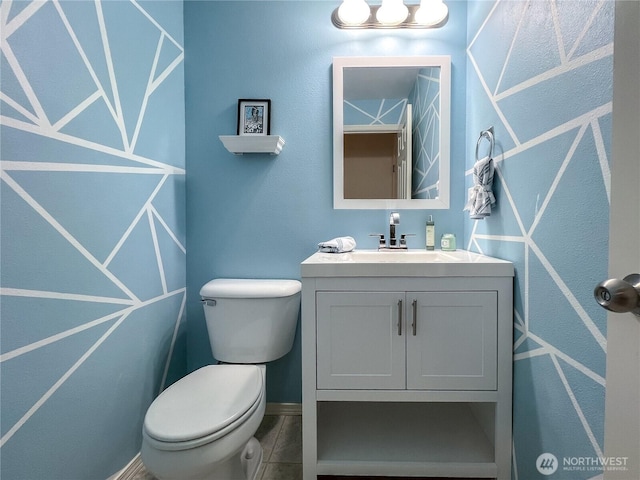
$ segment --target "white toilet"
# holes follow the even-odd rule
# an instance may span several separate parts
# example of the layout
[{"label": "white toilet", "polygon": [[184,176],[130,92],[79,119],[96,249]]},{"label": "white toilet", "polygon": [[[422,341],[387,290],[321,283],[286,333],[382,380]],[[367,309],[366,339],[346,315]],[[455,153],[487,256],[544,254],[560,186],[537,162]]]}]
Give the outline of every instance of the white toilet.
[{"label": "white toilet", "polygon": [[150,406],[144,420],[141,456],[146,468],[160,480],[255,480],[262,458],[262,447],[253,436],[264,416],[265,404],[265,363],[281,357],[290,351],[293,343],[300,306],[301,282],[293,280],[237,279],[215,279],[204,285],[199,293],[203,299],[207,328],[214,358],[226,364],[205,366],[191,373],[166,389]]}]

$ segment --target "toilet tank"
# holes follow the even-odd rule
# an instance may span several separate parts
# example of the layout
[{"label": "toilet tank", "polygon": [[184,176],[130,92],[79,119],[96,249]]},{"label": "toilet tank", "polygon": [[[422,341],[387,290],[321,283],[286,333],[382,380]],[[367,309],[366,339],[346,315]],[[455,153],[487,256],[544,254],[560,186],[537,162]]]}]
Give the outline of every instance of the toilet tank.
[{"label": "toilet tank", "polygon": [[300,307],[301,282],[295,280],[267,279],[215,279],[202,286],[200,293],[203,300],[206,323],[213,356],[219,361],[231,363],[263,363],[275,360],[283,356],[292,349]]}]

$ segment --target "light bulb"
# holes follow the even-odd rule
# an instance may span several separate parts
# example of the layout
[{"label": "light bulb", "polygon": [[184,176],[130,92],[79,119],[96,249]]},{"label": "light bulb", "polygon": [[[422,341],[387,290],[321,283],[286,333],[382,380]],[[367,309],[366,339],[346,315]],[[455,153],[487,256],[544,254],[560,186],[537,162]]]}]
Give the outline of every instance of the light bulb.
[{"label": "light bulb", "polygon": [[406,19],[408,15],[408,9],[404,4],[402,0],[383,0],[381,5],[376,14],[376,17],[379,23],[386,26],[398,25]]},{"label": "light bulb", "polygon": [[368,20],[370,13],[370,9],[365,0],[344,0],[338,10],[338,17],[345,25],[354,26],[360,25]]},{"label": "light bulb", "polygon": [[448,8],[442,0],[421,0],[420,6],[415,13],[414,19],[418,24],[427,26],[439,24],[441,22],[448,16]]}]

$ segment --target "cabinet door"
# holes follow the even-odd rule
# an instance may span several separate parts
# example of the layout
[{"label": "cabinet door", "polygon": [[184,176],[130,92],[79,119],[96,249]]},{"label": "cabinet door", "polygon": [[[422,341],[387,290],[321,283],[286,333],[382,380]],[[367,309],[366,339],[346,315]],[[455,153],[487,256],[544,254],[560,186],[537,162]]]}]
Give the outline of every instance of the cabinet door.
[{"label": "cabinet door", "polygon": [[[456,390],[495,390],[497,386],[497,292],[459,292],[407,293],[407,389]],[[413,321],[414,317],[416,322],[415,335],[413,329]]]},{"label": "cabinet door", "polygon": [[403,319],[400,313],[404,305],[404,293],[386,292],[317,292],[316,300],[317,304],[317,389],[405,389],[405,336]]}]

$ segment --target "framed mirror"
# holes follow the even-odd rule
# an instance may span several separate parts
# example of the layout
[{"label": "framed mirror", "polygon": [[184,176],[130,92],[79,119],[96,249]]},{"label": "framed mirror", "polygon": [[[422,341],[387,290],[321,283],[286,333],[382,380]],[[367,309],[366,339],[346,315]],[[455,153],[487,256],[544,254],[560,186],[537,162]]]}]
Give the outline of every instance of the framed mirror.
[{"label": "framed mirror", "polygon": [[333,131],[334,209],[449,209],[450,95],[451,66],[449,56],[412,56],[408,57],[333,57]]}]

